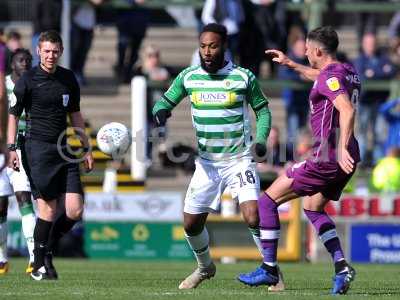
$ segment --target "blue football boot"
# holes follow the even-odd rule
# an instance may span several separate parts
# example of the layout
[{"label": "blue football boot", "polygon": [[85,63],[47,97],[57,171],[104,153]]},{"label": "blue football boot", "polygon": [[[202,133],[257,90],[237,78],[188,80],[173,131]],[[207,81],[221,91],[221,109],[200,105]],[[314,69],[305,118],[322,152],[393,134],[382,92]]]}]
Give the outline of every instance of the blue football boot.
[{"label": "blue football boot", "polygon": [[261,267],[257,267],[255,271],[249,273],[241,274],[237,277],[238,280],[243,283],[250,286],[268,285],[269,286],[276,285],[279,281],[279,277],[271,274],[267,271]]},{"label": "blue football boot", "polygon": [[350,283],[355,279],[356,271],[349,265],[347,265],[343,270],[335,275],[333,279],[333,283],[332,294],[346,294],[348,290],[350,287]]}]

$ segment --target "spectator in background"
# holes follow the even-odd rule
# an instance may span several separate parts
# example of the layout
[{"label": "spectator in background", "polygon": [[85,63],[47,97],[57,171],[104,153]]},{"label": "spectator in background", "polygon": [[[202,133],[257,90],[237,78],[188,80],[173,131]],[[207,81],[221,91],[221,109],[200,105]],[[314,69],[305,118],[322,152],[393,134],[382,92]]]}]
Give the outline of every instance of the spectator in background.
[{"label": "spectator in background", "polygon": [[[134,75],[138,75],[145,76],[148,80],[157,82],[162,83],[167,83],[167,81],[170,77],[170,73],[162,64],[161,59],[161,55],[160,51],[155,45],[149,45],[144,49],[141,63],[134,71]],[[161,98],[161,97],[165,91],[163,84],[161,87],[156,88],[152,87],[148,87],[147,94],[147,125],[148,135],[149,137],[154,127],[153,118],[151,110],[157,100]],[[150,160],[152,156],[152,149],[153,143],[149,142],[147,149],[147,156]]]},{"label": "spectator in background", "polygon": [[388,101],[382,104],[379,108],[379,113],[383,115],[384,118],[388,124],[388,134],[385,142],[383,146],[383,152],[385,156],[388,152],[388,150],[394,147],[400,148],[400,98]]},{"label": "spectator in background", "polygon": [[240,31],[240,42],[239,49],[240,65],[245,68],[249,69],[258,77],[260,70],[260,63],[265,55],[259,50],[263,48],[263,41],[261,41],[261,34],[256,25],[253,15],[253,11],[254,7],[251,1],[242,1],[242,5],[245,18]]},{"label": "spectator in background", "polygon": [[51,30],[55,30],[60,33],[61,27],[62,5],[62,0],[32,0],[32,16],[33,28],[32,45],[32,49],[33,59],[32,66],[36,66],[39,62],[39,57],[37,53],[38,40],[40,33],[46,31]]},{"label": "spectator in background", "polygon": [[[378,154],[372,155],[375,156],[371,159],[369,154],[369,149],[374,149],[376,144],[376,124],[379,104],[386,99],[388,95],[388,91],[367,91],[363,89],[360,95],[358,111],[358,118],[359,122],[358,127],[362,129],[358,133],[361,157],[364,164],[370,164],[372,159],[376,159]],[[371,80],[375,80],[390,79],[394,77],[395,73],[395,69],[386,54],[376,48],[376,37],[373,33],[368,33],[363,36],[362,43],[362,53],[358,56],[354,62],[355,67],[362,80],[360,81]],[[370,131],[372,138],[372,147],[368,147],[368,137]],[[357,95],[353,95],[352,97],[357,97]]]},{"label": "spectator in background", "polygon": [[196,9],[191,6],[187,5],[175,5],[171,4],[173,5],[168,5],[165,7],[165,11],[172,17],[177,24],[177,26],[184,28],[191,28],[196,27],[196,29],[199,25],[197,18]]},{"label": "spectator in background", "polygon": [[[371,34],[376,35],[377,31],[377,18],[378,14],[373,12],[358,12],[355,17],[355,21],[357,30],[358,38],[359,52],[361,53],[363,52],[362,45],[363,41],[363,37],[367,34]],[[386,1],[388,0],[363,0],[363,2],[381,2]]]},{"label": "spectator in background", "polygon": [[[283,89],[282,96],[286,110],[287,132],[287,142],[291,145],[295,145],[299,129],[307,125],[308,113],[309,108],[308,101],[308,89],[298,90],[288,87]],[[289,50],[288,51],[288,57],[292,60],[299,64],[308,65],[308,61],[305,55],[305,36],[300,27],[292,27],[288,39]],[[292,80],[301,82],[305,80],[296,72],[286,66],[279,66],[278,75],[279,79]]]},{"label": "spectator in background", "polygon": [[10,30],[7,34],[6,37],[6,45],[8,49],[12,52],[14,52],[18,49],[23,47],[22,43],[22,39],[21,35],[18,31],[14,30]]},{"label": "spectator in background", "polygon": [[[286,13],[284,0],[250,0],[253,4],[253,18],[258,31],[261,33],[261,39],[263,43],[259,49],[253,49],[257,52],[255,57],[259,58],[258,64],[260,64],[264,58],[264,49],[286,49],[286,38],[287,34],[286,25]],[[271,71],[274,67],[274,64],[269,60]]]},{"label": "spectator in background", "polygon": [[[390,52],[390,58],[392,62],[396,67],[398,71],[400,68],[400,11],[393,16],[388,29],[388,39]],[[389,98],[391,99],[400,98],[400,86],[397,81],[392,83]],[[396,78],[399,79],[400,75],[398,72]]]},{"label": "spectator in background", "polygon": [[118,56],[117,64],[115,68],[116,74],[120,81],[124,83],[129,83],[132,77],[133,67],[137,60],[140,47],[145,36],[148,24],[149,15],[147,10],[139,4],[143,4],[146,0],[123,0],[126,4],[130,6],[129,8],[119,9],[117,13],[117,19],[116,23],[118,32]]},{"label": "spectator in background", "polygon": [[146,76],[149,80],[156,81],[164,81],[168,80],[170,75],[168,71],[162,64],[161,59],[161,55],[160,51],[156,46],[152,45],[148,45],[144,50],[143,55],[142,62],[139,67],[135,69],[135,75],[141,75]]},{"label": "spectator in background", "polygon": [[400,12],[397,12],[393,17],[390,23],[388,30],[389,44],[393,54],[396,56],[394,64],[395,63],[396,65],[400,65]]},{"label": "spectator in background", "polygon": [[286,29],[285,4],[283,0],[251,0],[254,6],[253,15],[254,15],[254,19],[258,27],[261,32],[264,43],[264,49],[273,48],[285,49],[286,45],[285,41],[286,33]]},{"label": "spectator in background", "polygon": [[203,24],[216,23],[224,25],[226,27],[228,34],[228,47],[234,60],[238,54],[240,33],[239,33],[241,25],[244,20],[244,13],[242,5],[241,0],[206,0],[204,4],[202,13],[201,18]]},{"label": "spectator in background", "polygon": [[18,49],[23,48],[21,35],[18,31],[14,30],[11,30],[7,33],[6,38],[6,74],[10,74],[12,72],[11,65],[11,58],[14,52]]},{"label": "spectator in background", "polygon": [[[373,170],[372,175],[372,185],[378,190],[384,192],[400,192],[400,148],[390,148],[386,156],[379,161]],[[389,199],[392,200],[393,198]]]},{"label": "spectator in background", "polygon": [[74,9],[71,21],[72,25],[71,36],[71,41],[72,45],[71,50],[71,70],[73,71],[78,82],[81,86],[88,84],[84,75],[84,68],[88,53],[92,43],[96,21],[96,6],[102,5],[103,0],[86,0],[86,2],[79,3]]}]

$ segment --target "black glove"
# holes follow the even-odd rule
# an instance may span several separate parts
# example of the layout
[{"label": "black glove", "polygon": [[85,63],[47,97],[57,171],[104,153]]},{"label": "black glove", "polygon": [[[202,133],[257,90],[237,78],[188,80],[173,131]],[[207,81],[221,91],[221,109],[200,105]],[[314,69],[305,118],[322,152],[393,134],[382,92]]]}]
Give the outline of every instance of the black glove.
[{"label": "black glove", "polygon": [[160,109],[162,110],[157,111],[155,115],[154,116],[154,120],[157,128],[158,127],[164,127],[166,124],[167,119],[171,116],[171,112],[169,110],[165,109]]},{"label": "black glove", "polygon": [[253,147],[253,150],[256,157],[256,161],[262,160],[261,161],[265,160],[265,157],[267,153],[267,149],[265,144],[263,143],[255,143]]}]

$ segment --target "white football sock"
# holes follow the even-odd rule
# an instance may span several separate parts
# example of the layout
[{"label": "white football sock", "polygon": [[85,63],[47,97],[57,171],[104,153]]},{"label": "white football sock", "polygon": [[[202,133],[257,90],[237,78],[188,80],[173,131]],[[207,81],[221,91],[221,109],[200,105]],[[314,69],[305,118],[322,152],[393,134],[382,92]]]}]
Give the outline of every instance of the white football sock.
[{"label": "white football sock", "polygon": [[249,230],[252,235],[254,241],[261,255],[262,257],[263,255],[263,250],[260,237],[260,232],[259,228],[252,228],[248,227]]},{"label": "white football sock", "polygon": [[208,232],[206,228],[204,228],[202,232],[199,235],[195,236],[188,236],[185,232],[185,235],[186,239],[190,246],[197,260],[198,265],[200,269],[204,269],[210,265],[212,261],[210,256],[209,247],[209,237]]},{"label": "white football sock", "polygon": [[28,214],[23,216],[22,217],[22,229],[24,236],[25,237],[28,249],[30,258],[29,261],[32,262],[34,261],[34,256],[33,252],[34,246],[34,237],[33,239],[34,230],[36,222],[36,219],[34,214]]},{"label": "white football sock", "polygon": [[7,244],[8,226],[7,221],[3,222],[5,223],[0,223],[0,262],[6,262],[8,261],[7,250]]}]

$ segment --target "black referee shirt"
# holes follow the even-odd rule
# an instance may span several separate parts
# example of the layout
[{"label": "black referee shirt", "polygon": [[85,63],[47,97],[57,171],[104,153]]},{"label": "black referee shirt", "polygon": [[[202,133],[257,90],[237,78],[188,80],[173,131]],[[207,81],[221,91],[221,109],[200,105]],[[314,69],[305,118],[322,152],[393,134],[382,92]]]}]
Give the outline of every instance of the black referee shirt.
[{"label": "black referee shirt", "polygon": [[77,81],[72,71],[58,66],[55,72],[51,74],[45,71],[39,66],[37,66],[23,74],[23,75],[16,83],[14,90],[17,100],[16,104],[10,108],[9,113],[19,117],[25,108],[26,120],[26,137],[47,142],[56,143],[61,133],[67,129],[67,113],[80,111],[80,89]]}]

